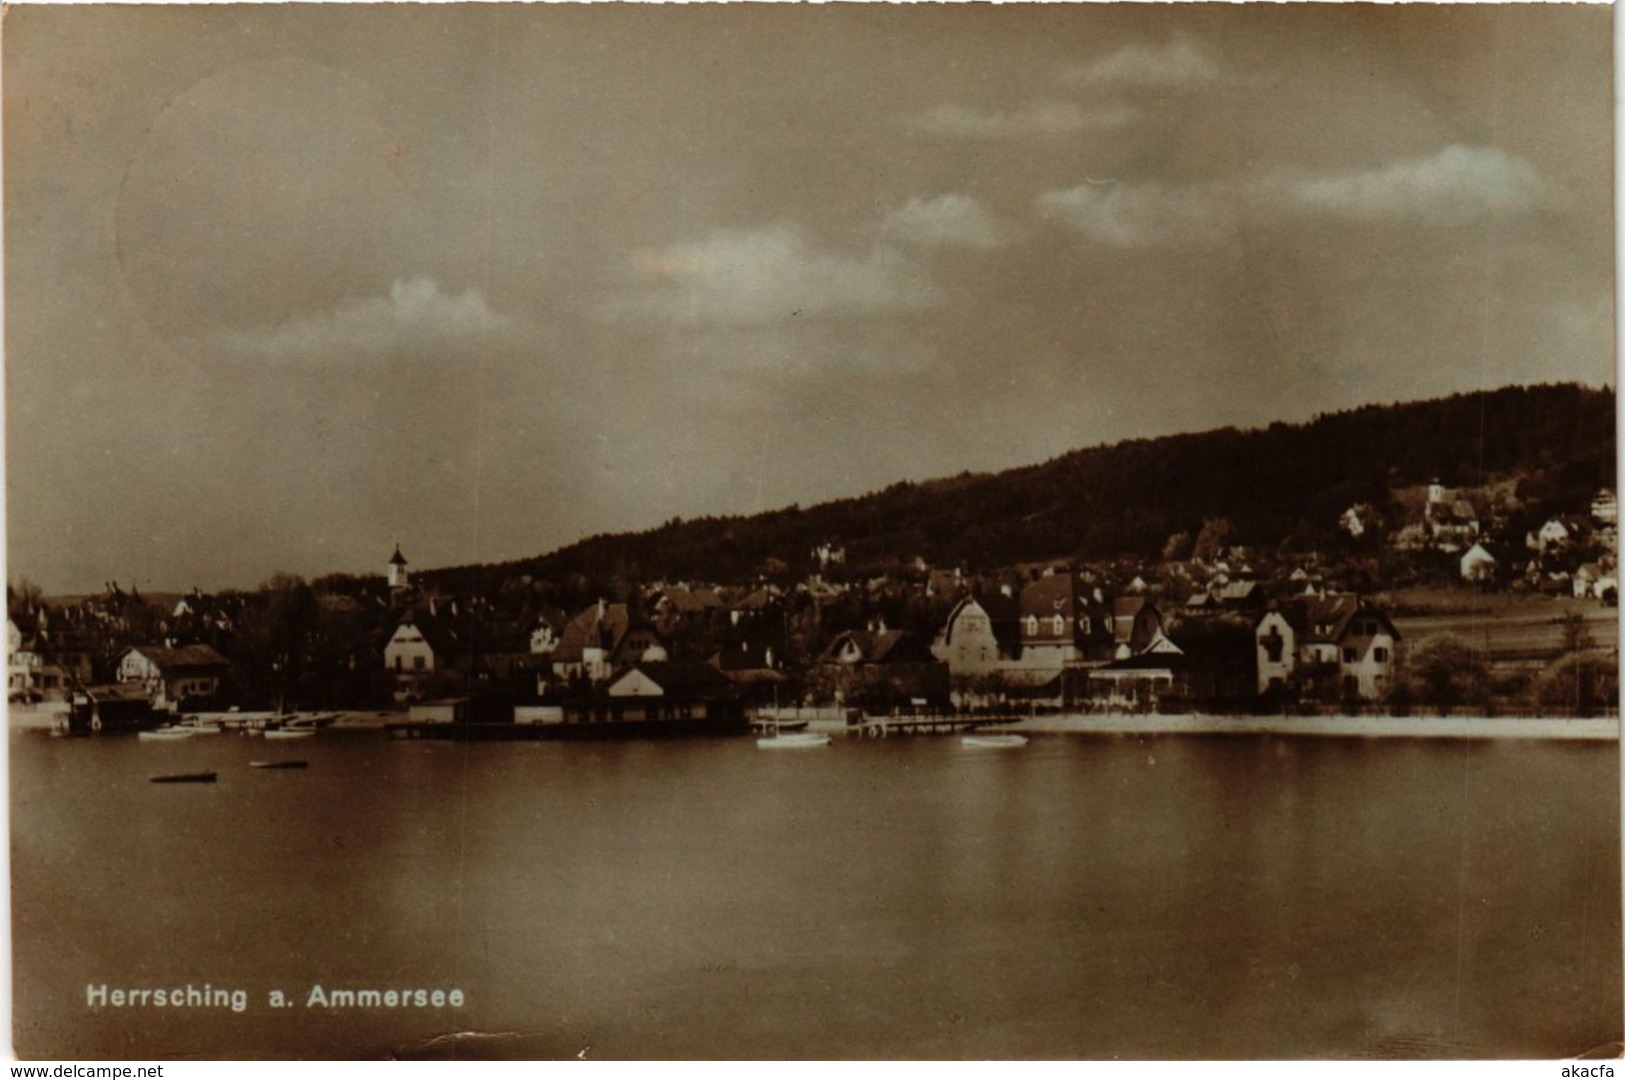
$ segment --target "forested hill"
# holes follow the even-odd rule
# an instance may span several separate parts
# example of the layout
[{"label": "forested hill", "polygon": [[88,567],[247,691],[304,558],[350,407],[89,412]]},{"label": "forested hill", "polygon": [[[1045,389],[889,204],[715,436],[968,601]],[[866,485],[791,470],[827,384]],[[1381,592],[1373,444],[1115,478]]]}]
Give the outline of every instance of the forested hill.
[{"label": "forested hill", "polygon": [[1615,392],[1570,385],[1516,386],[1407,404],[1375,405],[1260,430],[1224,429],[1081,449],[1029,467],[920,483],[899,483],[866,496],[745,516],[673,521],[649,531],[592,537],[545,556],[496,566],[449,569],[419,575],[451,587],[489,587],[520,573],[557,581],[579,574],[595,579],[747,581],[770,565],[788,572],[807,569],[812,548],[827,541],[844,546],[851,569],[922,556],[932,565],[982,569],[1031,560],[1157,555],[1172,533],[1200,529],[1206,518],[1228,518],[1234,543],[1275,547],[1285,542],[1305,548],[1331,540],[1340,513],[1354,503],[1386,504],[1391,490],[1439,479],[1454,488],[1517,476],[1552,509],[1576,508],[1602,486],[1614,486]]}]

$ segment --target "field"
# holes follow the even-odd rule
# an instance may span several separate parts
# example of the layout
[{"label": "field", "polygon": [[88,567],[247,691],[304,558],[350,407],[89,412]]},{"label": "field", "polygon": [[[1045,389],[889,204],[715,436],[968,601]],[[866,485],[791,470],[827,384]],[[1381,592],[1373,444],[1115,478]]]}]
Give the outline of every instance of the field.
[{"label": "field", "polygon": [[1500,664],[1543,663],[1559,657],[1566,648],[1564,624],[1571,614],[1580,614],[1591,647],[1617,651],[1619,640],[1618,608],[1605,607],[1597,601],[1513,593],[1482,594],[1465,590],[1412,590],[1385,594],[1376,600],[1389,614],[1407,646],[1413,647],[1432,637],[1453,636],[1483,651],[1491,661]]}]

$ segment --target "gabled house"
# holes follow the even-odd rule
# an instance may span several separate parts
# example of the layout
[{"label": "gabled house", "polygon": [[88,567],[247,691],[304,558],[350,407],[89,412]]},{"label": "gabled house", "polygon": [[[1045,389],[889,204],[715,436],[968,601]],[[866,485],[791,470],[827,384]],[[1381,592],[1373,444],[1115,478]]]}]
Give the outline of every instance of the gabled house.
[{"label": "gabled house", "polygon": [[1463,580],[1475,584],[1486,583],[1494,580],[1497,570],[1497,561],[1482,543],[1475,543],[1460,558],[1460,573]]},{"label": "gabled house", "polygon": [[611,604],[601,601],[570,619],[552,653],[552,668],[555,678],[567,680],[585,677],[595,682],[603,681],[641,660],[665,660],[665,645],[655,628],[645,620],[633,618],[626,604]]},{"label": "gabled house", "polygon": [[1599,490],[1589,506],[1592,519],[1600,524],[1609,525],[1617,524],[1617,500],[1614,492],[1606,488]]},{"label": "gabled house", "polygon": [[883,630],[845,631],[836,635],[818,657],[809,673],[809,683],[815,696],[825,701],[884,709],[921,700],[936,704],[947,703],[949,690],[948,667],[933,656],[927,641],[907,631]]},{"label": "gabled house", "polygon": [[1262,695],[1290,686],[1295,674],[1320,672],[1335,675],[1342,695],[1369,700],[1379,699],[1390,684],[1394,663],[1394,649],[1401,636],[1385,614],[1372,605],[1351,594],[1329,594],[1324,597],[1294,597],[1269,608],[1255,625],[1258,694]]},{"label": "gabled house", "polygon": [[1111,661],[1123,660],[1154,650],[1162,652],[1178,652],[1164,635],[1162,616],[1155,604],[1141,597],[1119,597],[1112,600],[1105,621],[1110,635],[1110,656],[1102,658]]},{"label": "gabled house", "polygon": [[989,674],[1017,658],[1021,637],[1018,604],[1009,596],[995,594],[985,597],[965,596],[951,609],[941,632],[931,646],[932,656],[947,664],[952,677],[968,677]]},{"label": "gabled house", "polygon": [[1444,551],[1460,550],[1476,541],[1480,532],[1479,515],[1470,502],[1451,492],[1436,480],[1429,485],[1427,501],[1423,515],[1423,524],[1429,538]]},{"label": "gabled house", "polygon": [[1024,587],[1020,596],[1018,612],[1019,620],[1020,661],[1024,667],[1056,669],[1086,661],[1086,642],[1096,628],[1079,595],[1073,574],[1064,570],[1040,578]]},{"label": "gabled house", "polygon": [[209,645],[190,645],[173,648],[154,644],[131,647],[122,654],[117,667],[118,682],[140,684],[145,687],[154,708],[161,711],[182,709],[216,698],[230,672],[230,662]]}]

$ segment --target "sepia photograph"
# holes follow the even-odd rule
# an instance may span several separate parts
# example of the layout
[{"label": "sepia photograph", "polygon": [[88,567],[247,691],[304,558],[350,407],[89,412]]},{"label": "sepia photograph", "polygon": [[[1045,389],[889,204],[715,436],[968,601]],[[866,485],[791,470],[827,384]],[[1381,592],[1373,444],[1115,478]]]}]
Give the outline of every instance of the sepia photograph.
[{"label": "sepia photograph", "polygon": [[1546,1060],[1623,1056],[1612,8],[1585,4],[241,4],[7,5],[1,42],[11,1053],[22,1060]]}]

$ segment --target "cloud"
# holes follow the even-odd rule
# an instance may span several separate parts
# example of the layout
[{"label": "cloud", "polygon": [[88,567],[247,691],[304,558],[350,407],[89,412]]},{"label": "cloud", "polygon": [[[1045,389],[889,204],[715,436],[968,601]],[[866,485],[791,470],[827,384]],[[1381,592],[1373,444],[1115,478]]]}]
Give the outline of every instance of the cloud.
[{"label": "cloud", "polygon": [[1262,226],[1293,219],[1422,225],[1467,223],[1487,217],[1519,214],[1538,209],[1550,199],[1547,187],[1531,164],[1500,149],[1451,145],[1428,157],[1408,159],[1368,168],[1331,171],[1280,169],[1250,178],[1177,184],[1156,181],[1089,183],[1040,195],[1035,204],[1041,216],[1064,225],[1091,241],[1115,247],[1141,247],[1172,243],[1220,243],[1232,238],[1241,226]]},{"label": "cloud", "polygon": [[797,230],[783,223],[754,229],[724,229],[696,241],[634,252],[632,262],[646,290],[639,305],[668,317],[696,324],[745,326],[787,319],[848,315],[886,315],[925,310],[940,301],[940,292],[924,273],[897,250],[881,244],[862,256],[812,249]]},{"label": "cloud", "polygon": [[1225,184],[1171,185],[1158,182],[1130,183],[1105,182],[1100,184],[1089,183],[1039,196],[1037,204],[1040,215],[1066,225],[1089,240],[1114,247],[1147,247],[1169,242],[1220,242],[1235,230],[1238,209]]},{"label": "cloud", "polygon": [[1450,145],[1429,158],[1401,161],[1377,168],[1336,173],[1278,178],[1275,182],[1297,211],[1364,220],[1390,220],[1414,217],[1465,219],[1488,213],[1516,213],[1536,208],[1547,199],[1546,186],[1530,163],[1496,148]]},{"label": "cloud", "polygon": [[1008,240],[1008,232],[971,196],[946,194],[931,199],[913,198],[902,208],[887,215],[882,226],[886,234],[920,247],[955,246],[984,250],[1000,246]]},{"label": "cloud", "polygon": [[388,296],[345,300],[333,312],[297,317],[277,325],[227,333],[228,343],[238,351],[264,357],[301,357],[336,352],[374,352],[410,350],[448,345],[482,337],[505,326],[509,320],[491,309],[479,291],[470,289],[457,296],[444,293],[434,281],[423,277],[394,281]]},{"label": "cloud", "polygon": [[1131,44],[1070,71],[1064,76],[1067,81],[1087,85],[1115,85],[1149,87],[1166,87],[1211,82],[1222,76],[1221,68],[1187,36],[1179,35],[1162,44]]},{"label": "cloud", "polygon": [[1057,136],[1093,130],[1105,130],[1124,126],[1136,119],[1137,113],[1131,106],[1114,103],[1087,109],[1076,103],[1039,99],[1011,111],[989,110],[966,106],[947,104],[908,118],[908,126],[927,133],[964,138],[997,138],[1019,136]]}]

